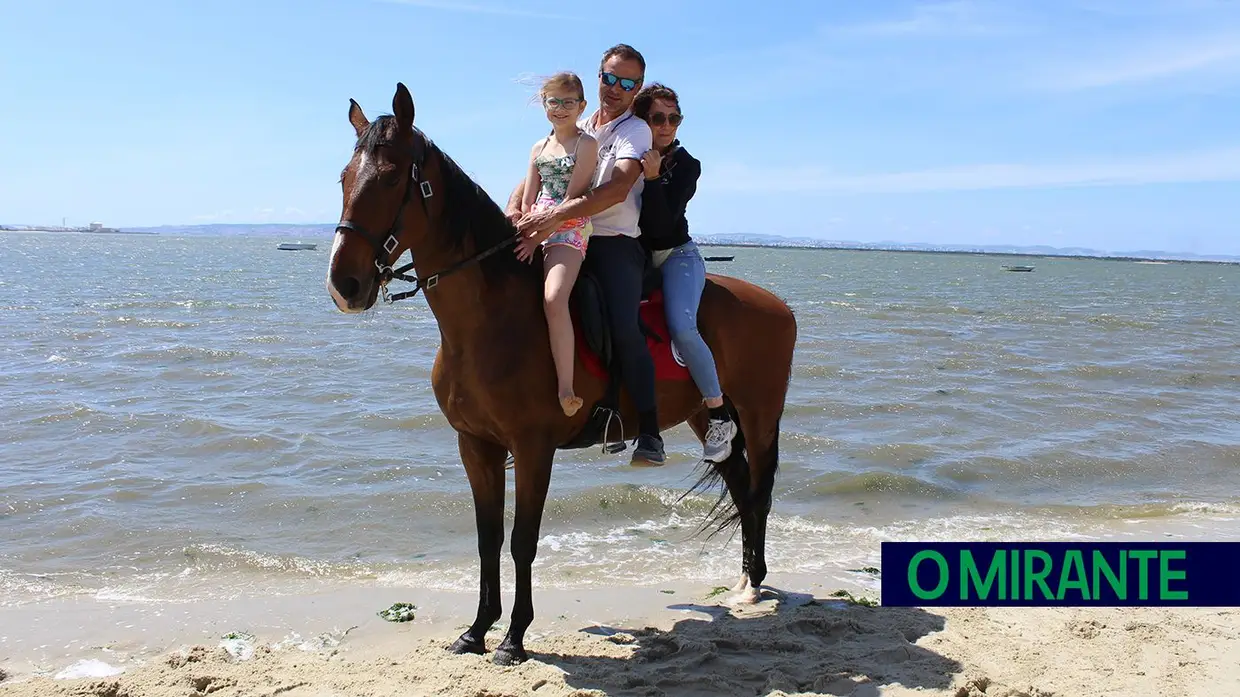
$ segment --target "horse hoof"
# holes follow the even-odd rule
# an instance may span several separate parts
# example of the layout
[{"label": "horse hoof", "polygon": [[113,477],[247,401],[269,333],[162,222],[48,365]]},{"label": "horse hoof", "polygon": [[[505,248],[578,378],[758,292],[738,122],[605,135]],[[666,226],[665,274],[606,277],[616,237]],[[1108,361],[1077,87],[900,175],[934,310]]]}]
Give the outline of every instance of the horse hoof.
[{"label": "horse hoof", "polygon": [[523,648],[512,646],[501,646],[496,649],[493,655],[493,662],[498,665],[505,666],[513,666],[521,664],[528,660],[528,655]]},{"label": "horse hoof", "polygon": [[760,589],[750,586],[731,597],[730,602],[734,605],[752,605],[757,604],[760,600]]},{"label": "horse hoof", "polygon": [[469,653],[470,654],[482,655],[486,652],[484,642],[474,640],[466,635],[462,635],[447,649],[452,653],[460,655]]},{"label": "horse hoof", "polygon": [[752,605],[757,604],[760,600],[760,592],[759,588],[752,585],[747,574],[743,574],[740,580],[732,590],[734,594],[729,599],[729,603],[733,605]]}]

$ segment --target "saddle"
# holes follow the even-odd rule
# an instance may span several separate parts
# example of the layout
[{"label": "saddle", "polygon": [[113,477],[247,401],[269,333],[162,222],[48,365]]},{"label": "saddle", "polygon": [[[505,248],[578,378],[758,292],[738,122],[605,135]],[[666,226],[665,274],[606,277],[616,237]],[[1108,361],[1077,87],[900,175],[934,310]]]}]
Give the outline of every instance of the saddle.
[{"label": "saddle", "polygon": [[[581,332],[591,351],[610,369],[615,368],[608,310],[601,286],[594,274],[582,269],[570,295],[570,310],[576,315],[578,322],[577,330]],[[643,274],[642,301],[649,300],[652,294],[662,288],[662,273],[648,264]],[[661,337],[648,326],[639,315],[639,325],[644,335],[662,341]]]},{"label": "saddle", "polygon": [[[622,379],[618,357],[613,349],[608,307],[598,279],[587,269],[583,267],[570,294],[570,311],[576,320],[576,331],[580,332],[588,348],[607,368],[607,385],[604,395],[591,407],[590,418],[582,429],[569,442],[559,445],[560,449],[580,449],[603,443],[603,451],[612,454],[622,452],[626,449],[625,439],[620,427],[619,396]],[[662,289],[662,275],[659,269],[655,268],[647,254],[643,277],[641,298],[644,302],[656,291]],[[639,326],[645,337],[660,342],[664,340],[645,323],[639,315]]]}]

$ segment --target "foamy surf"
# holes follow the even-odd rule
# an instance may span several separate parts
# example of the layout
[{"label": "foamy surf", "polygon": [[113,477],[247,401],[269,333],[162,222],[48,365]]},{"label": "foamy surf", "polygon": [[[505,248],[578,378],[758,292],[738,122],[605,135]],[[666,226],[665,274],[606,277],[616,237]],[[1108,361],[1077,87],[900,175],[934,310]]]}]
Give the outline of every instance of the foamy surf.
[{"label": "foamy surf", "polygon": [[84,678],[103,678],[122,674],[126,670],[96,659],[84,659],[78,661],[54,674],[53,678],[57,680],[64,680]]}]

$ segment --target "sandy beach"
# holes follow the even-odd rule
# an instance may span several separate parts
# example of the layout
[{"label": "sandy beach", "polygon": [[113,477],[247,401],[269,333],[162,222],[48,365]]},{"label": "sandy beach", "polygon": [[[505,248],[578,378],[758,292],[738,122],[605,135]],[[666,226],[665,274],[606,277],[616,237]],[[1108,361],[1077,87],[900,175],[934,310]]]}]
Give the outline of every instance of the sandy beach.
[{"label": "sandy beach", "polygon": [[[297,602],[249,609],[273,620],[267,631],[255,630],[253,642],[219,641],[221,625],[204,620],[207,629],[147,643],[164,647],[118,668],[123,646],[102,647],[97,663],[77,663],[77,670],[125,669],[118,675],[70,678],[16,672],[0,683],[0,697],[219,697],[444,695],[464,697],[606,695],[780,695],[1000,697],[1206,695],[1240,695],[1240,618],[1229,609],[992,609],[868,607],[819,588],[813,594],[767,590],[758,605],[734,605],[729,594],[701,588],[624,588],[536,594],[537,618],[527,645],[532,660],[518,667],[496,667],[489,656],[455,656],[444,650],[472,614],[471,598],[462,594],[430,594],[412,622],[388,623],[371,613],[355,625],[309,639],[277,641],[281,612],[293,613]],[[334,611],[360,618],[384,593],[356,590],[324,600]],[[496,646],[504,630],[502,623],[491,634],[488,649]],[[314,620],[324,626],[340,618],[322,614]],[[313,615],[315,603],[303,597],[301,605]],[[85,619],[98,627],[102,617]]]}]

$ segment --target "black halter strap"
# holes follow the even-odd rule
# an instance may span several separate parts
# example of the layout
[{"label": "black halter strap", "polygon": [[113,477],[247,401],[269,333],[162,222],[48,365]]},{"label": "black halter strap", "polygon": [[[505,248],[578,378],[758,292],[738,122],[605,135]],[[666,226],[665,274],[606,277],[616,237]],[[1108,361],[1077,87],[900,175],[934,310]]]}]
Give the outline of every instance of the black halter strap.
[{"label": "black halter strap", "polygon": [[[399,244],[398,237],[406,206],[414,196],[415,188],[420,194],[418,200],[429,224],[431,217],[430,209],[427,201],[435,194],[431,182],[420,178],[429,145],[424,136],[415,127],[414,131],[410,172],[404,196],[393,221],[385,235],[381,237],[350,219],[340,220],[335,231],[348,230],[360,235],[376,250],[374,263],[379,275],[380,290],[386,303],[390,304],[396,301],[416,296],[419,291],[434,288],[440,279],[472,263],[478,262],[508,246],[516,244],[517,236],[506,239],[486,250],[423,279],[406,273],[414,268],[416,262],[410,249],[411,262],[394,269],[388,260]],[[387,285],[393,278],[416,284],[413,290],[389,295]]]}]

